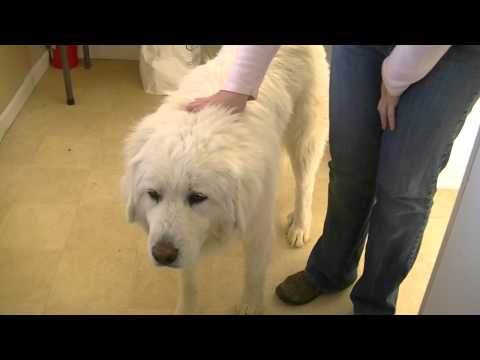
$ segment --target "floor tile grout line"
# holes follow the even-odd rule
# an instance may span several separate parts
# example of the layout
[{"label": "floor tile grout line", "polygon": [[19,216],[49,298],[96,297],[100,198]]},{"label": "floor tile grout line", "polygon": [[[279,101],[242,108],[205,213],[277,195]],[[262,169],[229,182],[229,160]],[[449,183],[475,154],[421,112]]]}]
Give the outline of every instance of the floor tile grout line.
[{"label": "floor tile grout line", "polygon": [[66,236],[65,242],[60,254],[55,273],[52,277],[52,280],[50,288],[44,304],[44,308],[43,315],[47,315],[46,314],[48,307],[48,305],[51,299],[52,293],[54,289],[55,284],[55,280],[57,279],[60,269],[60,267],[65,255],[68,248],[68,241],[72,235],[74,228],[75,218],[76,220],[79,206],[77,204],[74,211],[73,220],[67,235]]}]

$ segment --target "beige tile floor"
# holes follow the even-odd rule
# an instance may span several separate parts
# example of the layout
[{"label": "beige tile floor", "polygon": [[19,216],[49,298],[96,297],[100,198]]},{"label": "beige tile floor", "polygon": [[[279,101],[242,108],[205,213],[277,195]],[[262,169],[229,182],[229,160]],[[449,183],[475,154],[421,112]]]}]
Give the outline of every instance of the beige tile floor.
[{"label": "beige tile floor", "polygon": [[[62,74],[57,70],[49,69],[0,145],[0,314],[170,314],[176,303],[178,274],[174,270],[153,268],[147,258],[144,234],[135,226],[126,223],[119,191],[119,182],[122,169],[121,146],[129,127],[161,103],[161,97],[147,95],[142,90],[136,61],[95,61],[92,70],[74,69],[73,76],[77,106],[65,106]],[[281,304],[273,294],[274,286],[288,275],[302,268],[314,242],[310,242],[304,249],[289,249],[282,234],[292,203],[293,184],[288,162],[284,158],[278,203],[277,220],[278,236],[275,241],[272,264],[269,272],[266,298],[267,314],[348,314],[352,310],[347,292],[323,297],[304,307],[292,308]],[[410,275],[402,286],[398,306],[398,314],[417,314],[456,195],[456,191],[439,191],[418,259]],[[235,245],[219,257],[210,258],[201,273],[201,312],[208,314],[225,314],[230,312],[240,295],[243,265],[240,246]],[[315,195],[313,237],[317,238],[322,229],[327,193],[327,163],[325,159],[318,174]]]}]

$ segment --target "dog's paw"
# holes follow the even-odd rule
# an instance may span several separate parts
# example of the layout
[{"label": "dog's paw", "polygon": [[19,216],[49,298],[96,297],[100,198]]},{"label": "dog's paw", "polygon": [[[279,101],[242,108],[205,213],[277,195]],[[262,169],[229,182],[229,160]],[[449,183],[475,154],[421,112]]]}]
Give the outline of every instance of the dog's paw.
[{"label": "dog's paw", "polygon": [[235,313],[238,315],[259,315],[263,314],[263,310],[258,306],[250,305],[252,304],[243,303],[242,304],[238,304],[235,308]]},{"label": "dog's paw", "polygon": [[304,246],[309,240],[308,236],[309,234],[306,228],[298,225],[295,220],[293,213],[288,215],[287,236],[288,243],[292,247],[300,248]]}]

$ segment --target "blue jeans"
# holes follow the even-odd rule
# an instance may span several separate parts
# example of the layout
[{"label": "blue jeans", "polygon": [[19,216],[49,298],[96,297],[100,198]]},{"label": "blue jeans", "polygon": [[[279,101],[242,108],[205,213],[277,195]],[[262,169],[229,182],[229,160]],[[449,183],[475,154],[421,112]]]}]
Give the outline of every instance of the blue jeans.
[{"label": "blue jeans", "polygon": [[390,46],[333,46],[330,85],[330,147],[331,155],[328,206],[323,233],[311,252],[305,271],[307,276],[318,289],[327,292],[335,292],[347,288],[356,281],[358,264],[366,242],[364,272],[353,288],[351,295],[355,314],[394,314],[399,286],[414,264],[432,205],[438,176],[448,161],[453,143],[479,95],[480,87],[480,45],[454,45],[425,78],[409,87],[400,98],[396,114],[396,131],[382,131],[377,106],[380,97],[381,63],[394,47]]}]

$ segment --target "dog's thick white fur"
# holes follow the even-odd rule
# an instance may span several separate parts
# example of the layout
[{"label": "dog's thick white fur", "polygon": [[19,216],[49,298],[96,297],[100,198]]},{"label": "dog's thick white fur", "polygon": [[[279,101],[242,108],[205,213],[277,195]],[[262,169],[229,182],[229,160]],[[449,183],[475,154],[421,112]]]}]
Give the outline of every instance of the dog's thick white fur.
[{"label": "dog's thick white fur", "polygon": [[[123,180],[128,218],[142,225],[148,234],[148,251],[154,264],[158,264],[151,255],[151,248],[166,235],[178,251],[177,259],[171,266],[183,269],[180,301],[176,313],[195,313],[197,307],[195,278],[195,267],[200,254],[232,239],[241,238],[245,246],[246,270],[243,299],[236,311],[246,314],[262,313],[263,308],[264,284],[274,229],[274,212],[279,164],[283,141],[288,151],[296,181],[295,208],[289,218],[287,237],[291,247],[302,247],[306,242],[310,233],[312,198],[316,172],[324,152],[328,131],[326,89],[328,73],[323,47],[283,45],[273,60],[255,101],[250,101],[243,113],[234,114],[222,107],[208,107],[198,113],[189,113],[183,109],[189,101],[216,93],[224,84],[236,55],[238,46],[224,46],[216,58],[190,72],[156,112],[145,117],[128,137],[125,150],[126,170]],[[208,198],[192,205],[187,199],[198,192]],[[159,194],[158,202],[148,194],[153,190]]]}]

